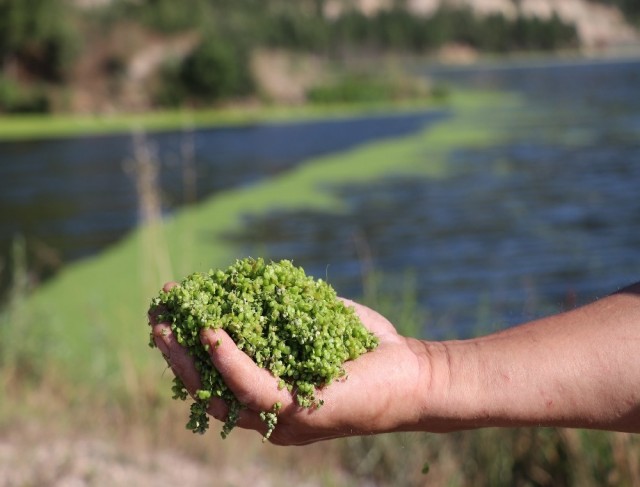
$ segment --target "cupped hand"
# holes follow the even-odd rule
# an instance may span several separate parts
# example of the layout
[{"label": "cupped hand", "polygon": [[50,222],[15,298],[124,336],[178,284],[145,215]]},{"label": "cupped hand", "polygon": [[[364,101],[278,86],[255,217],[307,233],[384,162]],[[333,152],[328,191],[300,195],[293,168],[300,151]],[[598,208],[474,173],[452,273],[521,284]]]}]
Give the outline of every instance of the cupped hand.
[{"label": "cupped hand", "polygon": [[[224,330],[204,329],[201,333],[201,340],[208,348],[212,363],[222,376],[226,384],[243,406],[237,423],[238,427],[255,430],[262,434],[268,430],[260,415],[261,411],[271,411],[276,403],[282,404],[278,413],[278,424],[268,440],[277,445],[300,445],[338,437],[414,429],[422,417],[423,395],[428,385],[429,361],[422,342],[400,336],[388,320],[370,308],[348,300],[343,300],[347,306],[353,307],[364,325],[379,338],[378,348],[344,364],[346,375],[317,390],[316,398],[324,404],[319,407],[301,408],[288,390],[278,388],[278,380],[268,371],[257,366],[252,359],[239,349]],[[154,341],[167,360],[173,371],[183,382],[192,396],[200,386],[200,379],[192,358],[173,336],[168,323],[158,323],[155,316],[149,315]],[[224,422],[229,409],[223,400],[215,398],[210,400],[208,411],[214,418]],[[164,289],[169,290],[175,283],[168,283]]]}]

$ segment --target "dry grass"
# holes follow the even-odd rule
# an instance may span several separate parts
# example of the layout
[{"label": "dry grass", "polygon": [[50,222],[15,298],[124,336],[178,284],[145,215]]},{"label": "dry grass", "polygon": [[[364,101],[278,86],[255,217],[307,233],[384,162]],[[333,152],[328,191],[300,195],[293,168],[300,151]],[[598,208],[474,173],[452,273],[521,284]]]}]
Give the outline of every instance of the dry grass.
[{"label": "dry grass", "polygon": [[[204,436],[195,435],[183,428],[188,415],[188,404],[171,400],[164,394],[156,392],[158,377],[138,378],[144,392],[132,397],[103,396],[51,377],[43,377],[39,383],[25,386],[19,377],[9,378],[3,374],[2,389],[6,392],[0,411],[0,486],[45,485],[171,485],[247,485],[247,478],[254,485],[367,486],[466,485],[517,486],[535,485],[558,486],[640,486],[640,440],[634,435],[563,429],[530,428],[524,429],[492,429],[444,435],[417,433],[391,434],[331,441],[305,447],[282,448],[262,443],[258,433],[236,430],[224,441],[217,435],[215,426]],[[422,474],[424,465],[429,464],[429,473]]]},{"label": "dry grass", "polygon": [[[187,404],[171,401],[166,397],[151,393],[125,398],[101,397],[93,391],[81,391],[78,387],[47,377],[37,385],[24,386],[18,377],[9,378],[4,373],[2,387],[6,395],[0,406],[0,486],[107,485],[166,486],[180,484],[193,486],[218,485],[246,485],[249,478],[252,485],[264,486],[279,485],[350,485],[335,467],[325,470],[330,462],[337,463],[328,444],[302,449],[283,449],[263,444],[258,434],[237,430],[225,441],[212,430],[208,435],[197,436],[183,428],[189,411]],[[145,389],[149,392],[155,388],[155,379],[151,382]]]}]

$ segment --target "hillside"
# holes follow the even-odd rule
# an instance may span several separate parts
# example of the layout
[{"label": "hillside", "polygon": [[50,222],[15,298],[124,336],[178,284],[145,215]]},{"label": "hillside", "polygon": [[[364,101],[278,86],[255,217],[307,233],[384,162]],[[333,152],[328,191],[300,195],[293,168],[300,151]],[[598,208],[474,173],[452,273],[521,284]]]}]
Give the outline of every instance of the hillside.
[{"label": "hillside", "polygon": [[[146,112],[150,110],[213,107],[223,104],[277,104],[379,102],[423,98],[433,93],[423,80],[410,80],[396,68],[380,68],[381,59],[410,57],[451,62],[470,62],[485,53],[495,55],[566,51],[600,55],[617,48],[640,45],[640,35],[632,23],[640,19],[640,8],[625,0],[442,0],[276,0],[267,2],[211,0],[185,0],[179,3],[168,0],[41,0],[32,6],[21,0],[0,1],[0,113],[72,113],[95,114]],[[364,59],[375,66],[366,68]]]}]

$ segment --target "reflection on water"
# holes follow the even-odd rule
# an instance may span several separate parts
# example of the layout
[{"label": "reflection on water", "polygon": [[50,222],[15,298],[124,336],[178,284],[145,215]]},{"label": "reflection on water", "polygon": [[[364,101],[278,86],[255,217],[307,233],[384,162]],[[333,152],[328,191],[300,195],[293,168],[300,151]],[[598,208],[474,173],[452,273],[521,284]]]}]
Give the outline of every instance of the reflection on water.
[{"label": "reflection on water", "polygon": [[[559,66],[551,68],[454,72],[452,78],[476,86],[521,90],[529,100],[525,112],[495,119],[510,120],[502,129],[510,135],[508,144],[475,151],[459,151],[450,157],[451,176],[443,180],[397,179],[366,187],[337,188],[350,210],[343,215],[302,212],[273,213],[263,218],[247,217],[246,234],[230,236],[261,253],[265,249],[272,258],[291,258],[318,277],[327,277],[343,295],[356,296],[362,292],[362,275],[370,257],[375,268],[389,276],[402,276],[408,269],[416,278],[419,302],[431,311],[432,321],[425,332],[430,336],[464,335],[490,325],[508,325],[594,298],[640,278],[640,82],[640,62],[612,65]],[[398,293],[398,282],[390,278],[385,291]]]}]

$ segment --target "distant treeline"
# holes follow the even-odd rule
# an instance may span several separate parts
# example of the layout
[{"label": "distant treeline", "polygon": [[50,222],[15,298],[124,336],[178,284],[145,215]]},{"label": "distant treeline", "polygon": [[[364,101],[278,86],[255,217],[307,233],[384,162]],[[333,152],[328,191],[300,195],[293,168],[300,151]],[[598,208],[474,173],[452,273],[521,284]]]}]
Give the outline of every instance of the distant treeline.
[{"label": "distant treeline", "polygon": [[[121,25],[135,23],[160,35],[191,31],[201,32],[201,43],[185,58],[167,64],[161,71],[156,103],[160,105],[179,105],[188,100],[210,101],[251,93],[253,88],[249,66],[249,54],[255,47],[274,47],[338,57],[349,52],[393,52],[427,53],[449,43],[460,43],[479,50],[502,53],[510,51],[551,50],[578,45],[575,26],[564,23],[557,17],[546,19],[523,17],[509,19],[501,15],[477,16],[467,9],[442,8],[429,17],[414,16],[404,9],[402,0],[396,1],[394,8],[369,16],[355,10],[346,10],[336,18],[325,18],[323,0],[145,0],[115,0],[99,8],[79,9],[68,0],[0,0],[0,112],[45,112],[51,109],[49,94],[52,87],[66,86],[79,56],[91,55],[83,50],[85,38]],[[126,59],[114,57],[102,76],[119,76],[125,68]]]},{"label": "distant treeline", "polygon": [[148,0],[135,3],[122,0],[112,8],[128,18],[135,18],[156,29],[168,32],[193,28],[211,27],[238,42],[333,54],[352,48],[422,52],[434,49],[451,42],[463,43],[480,50],[499,52],[518,50],[549,50],[576,45],[578,40],[575,26],[564,22],[556,16],[546,19],[527,17],[507,18],[500,13],[477,17],[470,9],[442,7],[429,17],[415,16],[402,6],[404,2],[397,2],[394,8],[367,15],[358,10],[348,9],[336,18],[329,19],[322,15],[322,1],[282,1],[258,2],[254,0],[237,0],[233,2],[226,0],[184,0],[180,3],[169,0]]},{"label": "distant treeline", "polygon": [[637,24],[640,25],[640,0],[592,0],[592,1],[616,7],[620,9],[628,20]]},{"label": "distant treeline", "polygon": [[436,49],[448,43],[461,43],[482,51],[503,52],[518,50],[551,50],[578,44],[575,26],[564,23],[557,17],[546,19],[530,17],[507,18],[501,14],[478,17],[469,9],[440,8],[430,17],[415,16],[403,9],[397,8],[391,10],[383,10],[372,16],[366,16],[360,12],[350,11],[332,21],[323,20],[316,17],[296,17],[287,13],[276,15],[266,20],[266,30],[265,43],[277,46],[337,53],[346,48],[369,48],[377,50],[394,50],[415,52],[419,53]]}]

